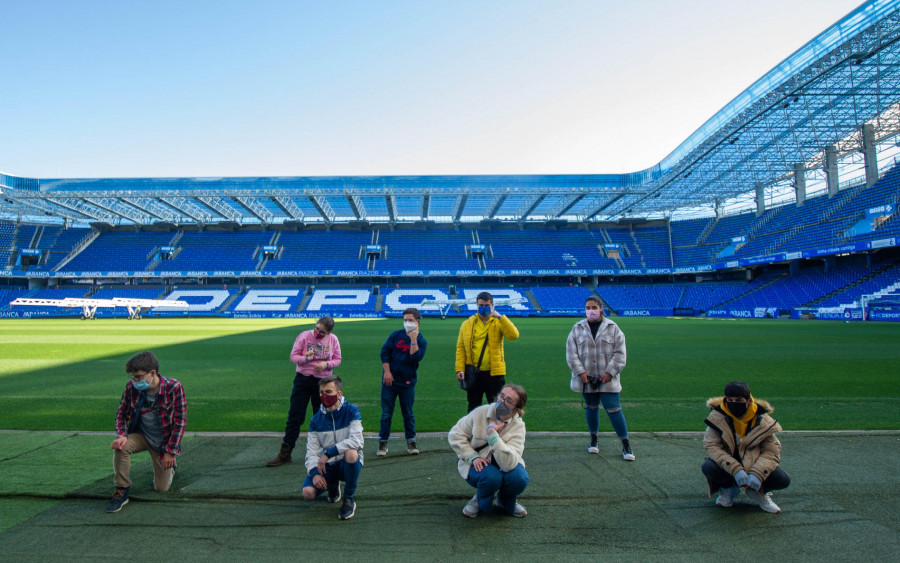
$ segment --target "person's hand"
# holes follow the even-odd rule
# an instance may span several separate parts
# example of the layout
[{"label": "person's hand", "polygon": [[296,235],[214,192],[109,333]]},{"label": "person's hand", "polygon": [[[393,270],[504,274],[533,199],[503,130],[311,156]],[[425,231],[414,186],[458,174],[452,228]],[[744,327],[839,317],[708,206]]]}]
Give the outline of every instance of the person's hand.
[{"label": "person's hand", "polygon": [[458,381],[462,381],[464,378],[464,372],[462,371],[458,371],[457,370],[456,375]]},{"label": "person's hand", "polygon": [[495,432],[499,434],[504,429],[507,424],[506,422],[502,422],[498,421],[499,422],[494,422],[487,428],[487,433],[490,434]]},{"label": "person's hand", "polygon": [[419,332],[418,328],[417,328],[407,333],[411,340],[411,345],[416,344],[417,342],[417,338],[419,334]]},{"label": "person's hand", "polygon": [[162,464],[163,468],[167,470],[175,467],[176,459],[174,455],[168,452],[163,452],[160,457]]},{"label": "person's hand", "polygon": [[388,386],[391,386],[394,380],[392,374],[389,370],[385,370],[383,377],[383,383]]},{"label": "person's hand", "polygon": [[476,472],[481,472],[483,468],[487,466],[488,464],[487,460],[483,458],[479,457],[473,460],[472,466],[475,468]]},{"label": "person's hand", "polygon": [[500,313],[495,310],[492,310],[490,317],[493,317],[499,319],[503,316]]},{"label": "person's hand", "polygon": [[741,487],[744,487],[748,485],[748,475],[745,470],[741,469],[736,473],[734,477],[737,485]]},{"label": "person's hand", "polygon": [[612,376],[608,373],[603,373],[600,379],[602,385],[603,384],[608,383],[612,378]]},{"label": "person's hand", "polygon": [[317,363],[314,367],[315,371],[321,371],[326,370],[328,366],[326,361],[322,361]]},{"label": "person's hand", "polygon": [[110,447],[115,450],[122,450],[127,441],[127,437],[123,436],[113,440]]},{"label": "person's hand", "polygon": [[586,373],[581,373],[579,376],[583,384],[588,384],[588,374]]},{"label": "person's hand", "polygon": [[328,459],[329,459],[327,455],[323,454],[318,461],[318,468],[319,474],[325,475],[326,471],[326,466]]},{"label": "person's hand", "polygon": [[314,355],[314,351],[312,348],[308,348],[305,354],[306,361],[310,361],[313,359]]},{"label": "person's hand", "polygon": [[760,490],[762,483],[758,477],[754,474],[749,474],[747,485],[750,488],[756,491]]},{"label": "person's hand", "polygon": [[315,487],[320,490],[325,490],[327,487],[327,482],[322,475],[316,474],[312,480]]}]

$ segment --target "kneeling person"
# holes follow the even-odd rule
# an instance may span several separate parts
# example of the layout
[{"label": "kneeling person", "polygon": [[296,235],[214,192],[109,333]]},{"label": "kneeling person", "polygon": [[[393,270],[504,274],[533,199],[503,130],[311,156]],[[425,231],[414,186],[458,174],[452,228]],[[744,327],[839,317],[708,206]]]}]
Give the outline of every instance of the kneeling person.
[{"label": "kneeling person", "polygon": [[302,486],[303,499],[311,500],[327,490],[327,502],[335,503],[341,500],[340,480],[345,482],[343,501],[338,518],[345,520],[354,517],[356,507],[354,497],[360,472],[363,464],[363,431],[359,408],[345,401],[342,391],[342,380],[334,375],[322,379],[319,384],[321,407],[309,423],[305,464],[308,474]]},{"label": "kneeling person", "polygon": [[186,399],[180,381],[160,376],[158,359],[152,352],[146,351],[137,354],[127,361],[125,367],[130,379],[126,384],[116,415],[117,438],[110,444],[114,452],[114,468],[116,491],[107,506],[107,512],[118,512],[129,501],[130,481],[130,455],[150,449],[154,472],[153,487],[158,492],[166,492],[171,486],[176,464],[175,457],[181,453],[181,442],[186,424]]},{"label": "kneeling person", "polygon": [[748,384],[734,380],[725,386],[724,397],[713,398],[706,402],[711,411],[705,421],[708,427],[704,437],[704,444],[707,458],[702,465],[702,471],[708,482],[710,496],[718,491],[717,505],[725,508],[732,507],[742,487],[750,501],[770,513],[782,512],[772,500],[769,492],[789,487],[791,477],[780,466],[781,444],[776,435],[782,429],[779,423],[769,415],[774,409],[765,401],[752,397]]}]

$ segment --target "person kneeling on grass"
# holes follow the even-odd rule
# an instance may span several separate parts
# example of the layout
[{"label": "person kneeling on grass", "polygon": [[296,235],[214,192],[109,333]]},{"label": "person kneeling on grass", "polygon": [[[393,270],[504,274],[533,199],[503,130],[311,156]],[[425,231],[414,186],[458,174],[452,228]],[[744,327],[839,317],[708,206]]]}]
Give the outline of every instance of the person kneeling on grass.
[{"label": "person kneeling on grass", "polygon": [[107,507],[107,512],[118,512],[129,500],[131,454],[150,449],[154,472],[153,487],[157,492],[166,492],[171,486],[176,465],[175,457],[181,453],[181,442],[186,424],[186,400],[181,383],[175,379],[162,377],[159,372],[159,363],[153,352],[145,351],[137,354],[127,361],[125,368],[131,379],[126,384],[116,415],[117,438],[110,444],[114,452],[114,478],[116,490]]},{"label": "person kneeling on grass", "polygon": [[322,379],[319,384],[321,407],[309,423],[305,464],[308,474],[302,486],[302,495],[305,500],[312,500],[327,490],[327,502],[335,503],[341,500],[340,480],[345,482],[344,499],[338,517],[343,520],[350,519],[355,515],[356,505],[354,497],[363,462],[363,430],[359,408],[345,401],[342,391],[342,380],[334,375]]},{"label": "person kneeling on grass", "polygon": [[464,515],[473,519],[481,512],[487,514],[496,508],[501,512],[522,518],[527,515],[526,509],[515,501],[530,482],[522,458],[526,431],[522,416],[528,395],[520,385],[506,384],[499,392],[496,403],[477,407],[460,420],[449,432],[448,441],[458,457],[459,475],[478,491],[462,510]]},{"label": "person kneeling on grass", "polygon": [[708,427],[704,437],[704,444],[707,458],[702,465],[702,471],[708,481],[709,495],[719,491],[716,503],[720,507],[731,508],[742,487],[750,501],[770,513],[778,513],[782,511],[771,499],[770,491],[788,488],[791,478],[780,466],[781,444],[775,434],[782,430],[779,423],[769,415],[774,409],[765,401],[753,397],[747,384],[740,381],[732,381],[725,386],[723,397],[709,399],[707,405],[711,410],[705,421]]}]

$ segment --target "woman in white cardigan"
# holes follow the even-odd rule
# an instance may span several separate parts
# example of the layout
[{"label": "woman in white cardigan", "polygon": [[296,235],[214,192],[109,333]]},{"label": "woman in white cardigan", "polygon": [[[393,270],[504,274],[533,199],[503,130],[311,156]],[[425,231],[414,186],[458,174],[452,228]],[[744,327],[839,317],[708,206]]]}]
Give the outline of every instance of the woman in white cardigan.
[{"label": "woman in white cardigan", "polygon": [[515,501],[529,484],[529,477],[522,459],[526,430],[522,417],[528,397],[523,387],[513,384],[506,384],[501,390],[495,403],[478,407],[457,422],[448,435],[449,443],[459,458],[458,469],[461,477],[478,491],[462,510],[465,516],[474,518],[481,512],[488,514],[495,508],[501,512],[518,517],[527,516],[527,510]]}]

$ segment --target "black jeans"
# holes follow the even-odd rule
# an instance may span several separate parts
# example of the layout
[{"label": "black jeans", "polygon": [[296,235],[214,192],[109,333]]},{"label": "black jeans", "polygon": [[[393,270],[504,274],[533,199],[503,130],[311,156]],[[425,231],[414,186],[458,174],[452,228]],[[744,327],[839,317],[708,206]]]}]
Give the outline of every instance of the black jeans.
[{"label": "black jeans", "polygon": [[296,373],[290,400],[290,406],[285,429],[284,443],[293,449],[298,439],[301,426],[305,420],[307,405],[311,403],[313,410],[313,417],[320,407],[319,378]]},{"label": "black jeans", "polygon": [[[714,460],[707,458],[703,463],[701,468],[710,485],[710,491],[715,492],[722,488],[729,488],[736,485],[734,477],[729,473],[721,468]],[[767,479],[762,482],[762,491],[766,492],[788,488],[791,481],[789,474],[778,466]]]},{"label": "black jeans", "polygon": [[486,396],[488,403],[495,401],[498,394],[505,384],[505,380],[504,376],[491,376],[489,371],[477,371],[475,383],[467,389],[468,411],[469,412],[482,405],[482,397]]}]

